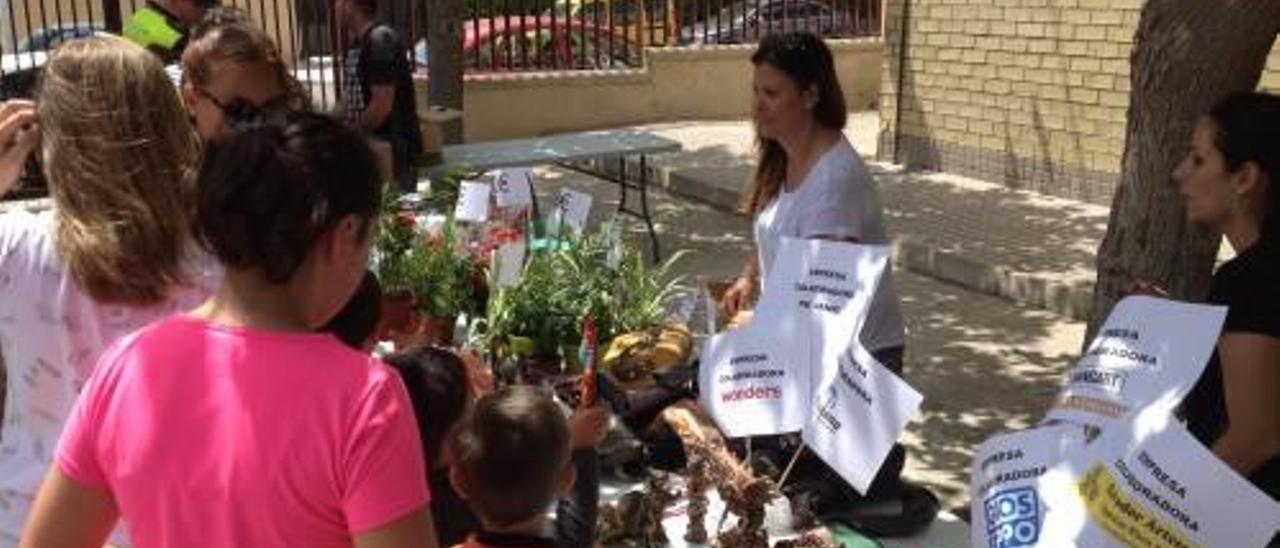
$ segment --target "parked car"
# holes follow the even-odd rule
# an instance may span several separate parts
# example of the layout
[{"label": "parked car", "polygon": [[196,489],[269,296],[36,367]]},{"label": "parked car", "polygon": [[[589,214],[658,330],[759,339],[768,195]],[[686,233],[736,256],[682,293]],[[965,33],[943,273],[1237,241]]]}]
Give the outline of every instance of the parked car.
[{"label": "parked car", "polygon": [[52,50],[63,43],[72,39],[89,37],[98,32],[103,32],[106,28],[100,23],[92,23],[78,22],[76,23],[65,23],[37,29],[28,35],[28,37],[18,42],[15,52],[20,53],[25,52],[48,51]]},{"label": "parked car", "polygon": [[0,99],[29,96],[33,89],[37,75],[47,58],[47,53],[69,40],[91,36],[103,29],[102,24],[79,22],[60,24],[36,29],[17,43],[14,51],[0,55]]},{"label": "parked car", "polygon": [[854,26],[847,10],[834,10],[826,4],[815,0],[748,0],[729,5],[717,13],[709,14],[700,21],[683,29],[681,38],[683,43],[734,44],[755,42],[772,32],[804,30],[823,36],[844,36],[853,34]]},{"label": "parked car", "polygon": [[[632,42],[603,26],[580,18],[524,15],[477,18],[465,21],[462,59],[466,73],[483,73],[539,70],[615,69],[641,67],[641,49]],[[337,95],[337,74],[341,69],[330,54],[302,58],[294,66],[294,76],[310,94],[317,107],[330,110],[335,104]],[[416,73],[422,77],[426,75],[430,54],[425,38],[415,43],[410,55]]]},{"label": "parked car", "polygon": [[547,10],[544,15],[554,14],[561,18],[570,17],[583,19],[612,27],[614,33],[642,46],[652,46],[668,45],[668,38],[673,39],[677,26],[675,0],[559,0],[554,7]]},{"label": "parked car", "polygon": [[[599,22],[579,17],[554,16],[549,13],[538,16],[530,15],[501,16],[471,19],[463,23],[464,35],[462,58],[467,72],[517,71],[543,68],[563,70],[575,69],[627,68],[640,66],[640,48],[621,34]],[[414,62],[424,71],[429,57],[425,40],[419,40],[414,49]]]}]

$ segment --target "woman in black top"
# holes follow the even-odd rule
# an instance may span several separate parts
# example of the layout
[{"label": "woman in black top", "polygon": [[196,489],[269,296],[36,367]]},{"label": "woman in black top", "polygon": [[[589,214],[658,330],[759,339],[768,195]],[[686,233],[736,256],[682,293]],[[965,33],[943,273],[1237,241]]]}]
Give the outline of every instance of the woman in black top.
[{"label": "woman in black top", "polygon": [[1189,151],[1172,177],[1185,201],[1188,220],[1223,234],[1238,255],[1214,272],[1209,302],[1228,307],[1228,314],[1216,353],[1182,408],[1190,431],[1226,463],[1272,497],[1280,500],[1280,187],[1280,109],[1280,97],[1257,93],[1239,93],[1225,98],[1196,123]]}]

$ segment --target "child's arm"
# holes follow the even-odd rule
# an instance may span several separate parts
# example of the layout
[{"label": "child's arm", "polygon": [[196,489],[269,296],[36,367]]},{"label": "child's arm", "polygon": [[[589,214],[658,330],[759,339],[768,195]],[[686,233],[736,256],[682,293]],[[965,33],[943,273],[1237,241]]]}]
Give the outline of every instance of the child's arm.
[{"label": "child's arm", "polygon": [[37,497],[30,517],[23,533],[20,546],[26,548],[53,546],[72,548],[80,547],[93,548],[103,546],[118,517],[117,511],[109,494],[103,491],[80,485],[59,471],[57,466],[52,466]]},{"label": "child's arm", "polygon": [[593,545],[598,512],[600,475],[598,453],[594,447],[575,449],[572,456],[576,477],[572,492],[569,497],[560,499],[557,505],[554,535],[557,546],[574,547],[589,547]]},{"label": "child's arm", "polygon": [[600,471],[598,454],[596,448],[607,429],[610,413],[606,406],[599,405],[575,412],[570,422],[573,451],[572,457],[576,478],[569,497],[560,499],[557,505],[554,535],[557,546],[578,547],[589,547],[593,545],[599,500]]},{"label": "child's arm", "polygon": [[386,525],[359,534],[354,538],[356,548],[434,548],[438,546],[437,537],[432,518],[425,508],[413,512]]}]

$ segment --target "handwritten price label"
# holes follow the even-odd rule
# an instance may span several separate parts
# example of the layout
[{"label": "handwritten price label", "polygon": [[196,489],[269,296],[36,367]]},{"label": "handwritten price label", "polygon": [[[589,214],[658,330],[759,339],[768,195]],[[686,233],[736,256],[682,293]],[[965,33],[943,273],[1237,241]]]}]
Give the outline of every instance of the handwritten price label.
[{"label": "handwritten price label", "polygon": [[527,169],[512,169],[510,170],[500,170],[495,173],[493,183],[498,207],[512,207],[527,206],[532,204],[533,173]]}]

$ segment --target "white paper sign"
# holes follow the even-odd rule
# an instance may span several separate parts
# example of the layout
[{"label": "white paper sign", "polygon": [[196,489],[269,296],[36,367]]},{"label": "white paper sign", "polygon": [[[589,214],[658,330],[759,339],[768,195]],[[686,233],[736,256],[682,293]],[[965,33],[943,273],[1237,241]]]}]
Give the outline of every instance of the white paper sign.
[{"label": "white paper sign", "polygon": [[505,242],[494,250],[491,262],[495,271],[494,280],[497,287],[502,288],[514,287],[519,283],[523,270],[523,265],[526,249],[525,242],[521,241]]},{"label": "white paper sign", "polygon": [[556,200],[554,209],[551,213],[550,227],[554,230],[559,230],[563,227],[570,227],[573,232],[580,234],[585,230],[592,201],[591,195],[569,189],[562,189]]},{"label": "white paper sign", "polygon": [[458,200],[455,210],[455,219],[460,221],[477,222],[483,222],[488,219],[491,188],[488,183],[480,182],[465,181],[460,183]]},{"label": "white paper sign", "polygon": [[856,315],[865,310],[888,264],[889,252],[888,247],[815,239],[783,238],[765,285],[758,310],[763,313],[775,306],[783,305],[796,310],[831,315]]},{"label": "white paper sign", "polygon": [[[814,372],[827,371],[829,379],[834,376],[834,364],[840,356],[846,353],[865,320],[872,298],[888,264],[888,247],[861,245],[834,241],[784,238],[764,288],[762,298],[756,310],[756,317],[789,316],[793,315],[810,319],[817,331],[814,336],[818,349],[813,358],[820,364],[826,364],[826,369],[815,366]],[[824,385],[823,379],[815,379],[815,385]]]},{"label": "white paper sign", "polygon": [[1185,303],[1145,296],[1132,296],[1124,299],[1117,304],[1089,348],[1069,374],[1066,384],[1046,418],[1047,421],[1064,421],[1096,428],[1102,428],[1131,412],[1145,408],[1158,400],[1168,402],[1166,412],[1170,412],[1192,388],[1202,372],[1216,344],[1226,313],[1225,307]]},{"label": "white paper sign", "polygon": [[418,216],[416,225],[418,230],[429,236],[438,236],[442,234],[445,226],[448,222],[448,217],[442,214],[429,214],[424,216]]},{"label": "white paper sign", "polygon": [[972,547],[997,548],[1033,545],[1038,539],[1047,507],[1039,492],[1038,481],[1047,471],[1063,462],[1069,452],[1083,450],[1085,443],[1084,431],[1080,426],[1064,424],[1001,434],[988,439],[980,446],[975,454],[970,476],[971,526],[971,543]]},{"label": "white paper sign", "polygon": [[621,233],[620,227],[616,218],[610,226],[608,230],[609,238],[609,247],[606,253],[606,268],[616,271],[620,267],[625,255],[625,250]]},{"label": "white paper sign", "polygon": [[803,438],[813,451],[861,493],[866,493],[886,457],[909,420],[917,416],[922,399],[920,394],[876,360],[855,340],[849,350],[841,355],[834,367],[825,367],[828,378],[818,385],[812,410],[813,415],[803,430]]},{"label": "white paper sign", "polygon": [[707,339],[703,350],[699,374],[700,402],[728,437],[736,437],[779,434],[801,430],[810,414],[812,374],[809,370],[811,346],[808,330],[795,317],[753,322],[749,327],[725,332]]},{"label": "white paper sign", "polygon": [[496,201],[498,207],[515,207],[532,205],[533,172],[524,168],[500,170],[496,171],[493,176],[493,185]]},{"label": "white paper sign", "polygon": [[1265,546],[1280,528],[1280,506],[1223,463],[1162,409],[1150,409],[1140,412],[1133,420],[1117,421],[1083,451],[1069,455],[1066,462],[1050,470],[1041,480],[1041,493],[1049,510],[1036,546],[1120,547],[1124,546],[1219,547],[1248,548]]}]

